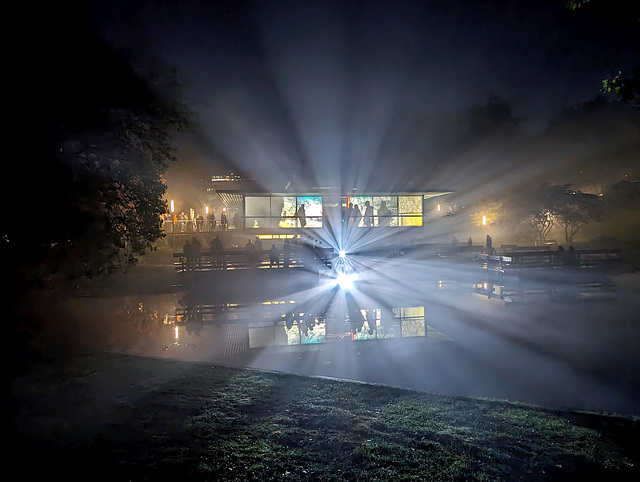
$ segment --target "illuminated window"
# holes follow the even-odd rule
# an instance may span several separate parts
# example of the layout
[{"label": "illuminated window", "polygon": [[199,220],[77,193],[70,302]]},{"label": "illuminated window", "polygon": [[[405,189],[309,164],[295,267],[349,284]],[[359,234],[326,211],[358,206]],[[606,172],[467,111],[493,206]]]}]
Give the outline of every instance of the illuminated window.
[{"label": "illuminated window", "polygon": [[323,213],[322,200],[322,196],[299,196],[297,199],[297,207],[300,208],[300,206],[304,204],[306,219],[306,227],[322,227],[322,217]]},{"label": "illuminated window", "polygon": [[422,217],[422,196],[398,196],[398,202],[399,226],[422,226],[423,222]]}]

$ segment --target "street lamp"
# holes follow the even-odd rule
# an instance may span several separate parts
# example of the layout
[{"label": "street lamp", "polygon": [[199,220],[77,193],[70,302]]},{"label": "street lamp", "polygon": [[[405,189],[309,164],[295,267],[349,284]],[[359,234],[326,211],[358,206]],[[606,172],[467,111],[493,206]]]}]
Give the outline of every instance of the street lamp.
[{"label": "street lamp", "polygon": [[173,252],[175,252],[175,222],[174,217],[175,207],[174,202],[172,199],[170,202],[170,209],[172,222],[173,240]]}]

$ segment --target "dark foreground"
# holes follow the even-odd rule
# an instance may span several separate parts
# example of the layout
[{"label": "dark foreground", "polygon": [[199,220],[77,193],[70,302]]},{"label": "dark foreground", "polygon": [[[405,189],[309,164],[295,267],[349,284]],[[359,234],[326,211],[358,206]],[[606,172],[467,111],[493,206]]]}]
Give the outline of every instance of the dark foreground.
[{"label": "dark foreground", "polygon": [[595,479],[610,480],[640,480],[640,456],[637,450],[640,426],[638,418],[572,411],[551,411],[528,405],[485,399],[434,395],[388,387],[194,363],[104,353],[76,358],[64,368],[40,367],[14,380],[4,418],[5,470],[11,469],[20,479],[59,476],[66,480],[540,480]]}]

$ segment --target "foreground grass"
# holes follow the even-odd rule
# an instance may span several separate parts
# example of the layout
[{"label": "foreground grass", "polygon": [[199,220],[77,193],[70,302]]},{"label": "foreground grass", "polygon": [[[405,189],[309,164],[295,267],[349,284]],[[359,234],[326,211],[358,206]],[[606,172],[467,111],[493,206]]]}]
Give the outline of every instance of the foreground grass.
[{"label": "foreground grass", "polygon": [[636,445],[640,431],[638,419],[581,412],[555,411],[501,401],[432,395],[394,388],[178,362],[114,355],[82,358],[63,370],[46,367],[14,381],[10,406],[13,422],[3,431],[13,449],[9,459],[21,466],[20,476],[64,475],[66,479],[157,480],[548,480],[569,479],[640,480],[639,461]]}]

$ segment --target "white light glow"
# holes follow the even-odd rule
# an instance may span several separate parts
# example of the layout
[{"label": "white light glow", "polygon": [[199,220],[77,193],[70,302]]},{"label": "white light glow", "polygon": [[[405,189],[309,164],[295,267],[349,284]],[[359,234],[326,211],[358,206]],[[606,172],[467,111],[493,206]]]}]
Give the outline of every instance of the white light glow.
[{"label": "white light glow", "polygon": [[337,278],[337,282],[341,289],[348,290],[353,287],[353,283],[357,278],[358,277],[354,274],[340,273]]},{"label": "white light glow", "polygon": [[343,250],[340,250],[339,253],[339,257],[341,258],[345,258],[346,254],[347,253]]}]

